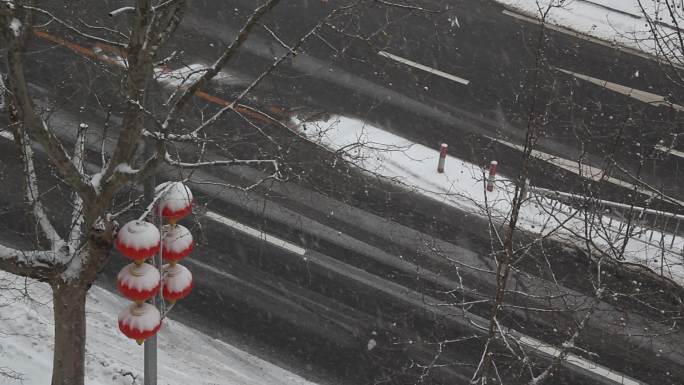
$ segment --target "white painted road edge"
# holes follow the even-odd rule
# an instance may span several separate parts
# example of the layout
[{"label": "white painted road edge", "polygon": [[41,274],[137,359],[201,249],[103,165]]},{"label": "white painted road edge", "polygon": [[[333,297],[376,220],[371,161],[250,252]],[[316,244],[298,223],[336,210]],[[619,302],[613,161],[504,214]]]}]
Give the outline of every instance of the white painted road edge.
[{"label": "white painted road edge", "polygon": [[561,72],[582,80],[589,82],[598,86],[629,97],[639,101],[656,107],[661,106],[669,107],[681,112],[684,111],[684,106],[669,102],[664,96],[626,86],[598,78],[557,67],[551,67]]},{"label": "white painted road edge", "polygon": [[673,155],[674,156],[679,157],[684,159],[684,152],[671,148],[664,146],[659,144],[655,146],[655,149],[659,151],[664,153]]},{"label": "white painted road edge", "polygon": [[[577,367],[583,370],[623,385],[646,385],[646,384],[609,369],[605,367],[571,353],[566,355],[563,361],[564,365],[569,365]],[[553,358],[557,358],[562,355],[562,351],[554,346],[524,335],[521,335],[518,340],[520,344],[545,354]]]},{"label": "white painted road edge", "polygon": [[438,76],[460,83],[466,85],[470,84],[470,81],[447,73],[424,65],[401,57],[392,54],[384,51],[379,51],[378,54],[379,55],[412,67],[419,69]]},{"label": "white painted road edge", "polygon": [[[639,50],[607,41],[564,27],[552,24],[547,22],[548,23],[544,23],[546,29],[552,30],[567,35],[612,49],[616,49],[623,52],[657,62],[663,62],[658,58]],[[525,22],[537,25],[541,25],[542,23],[539,19],[505,9],[502,12],[503,14]],[[680,69],[684,69],[682,66],[676,64],[666,63]]]},{"label": "white painted road edge", "polygon": [[304,248],[266,233],[260,230],[256,229],[220,215],[212,211],[207,211],[205,215],[209,219],[227,226],[251,236],[260,239],[273,245],[284,249],[290,252],[300,255],[304,255],[306,251]]},{"label": "white painted road edge", "polygon": [[[604,176],[604,170],[587,164],[582,163],[580,168],[579,162],[553,155],[537,150],[532,150],[531,156],[535,158],[556,166],[560,168],[571,172],[586,179],[597,181],[604,180],[612,184],[636,191],[641,194],[656,198],[661,198],[662,196],[650,190],[642,188],[632,183],[610,176]],[[484,137],[516,150],[523,151],[524,147],[504,140],[488,136]],[[684,206],[684,201],[678,200],[674,198],[667,199]]]}]

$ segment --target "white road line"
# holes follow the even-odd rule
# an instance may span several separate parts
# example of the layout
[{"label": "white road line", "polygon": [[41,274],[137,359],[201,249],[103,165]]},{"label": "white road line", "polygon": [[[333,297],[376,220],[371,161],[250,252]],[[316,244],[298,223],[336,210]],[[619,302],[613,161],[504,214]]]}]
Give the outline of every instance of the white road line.
[{"label": "white road line", "polygon": [[229,273],[207,264],[200,261],[196,258],[187,258],[184,262],[184,264],[193,264],[209,271],[218,275],[231,279],[235,280],[242,281],[242,280],[234,275]]},{"label": "white road line", "polygon": [[678,111],[684,111],[684,107],[670,102],[663,96],[625,86],[583,74],[556,67],[554,67],[556,70],[599,86],[643,102],[655,106],[664,106],[672,108]]},{"label": "white road line", "polygon": [[379,51],[378,53],[379,55],[413,67],[445,78],[465,85],[469,85],[469,80],[464,79],[427,66],[421,64],[392,54],[384,51]]},{"label": "white road line", "polygon": [[[565,359],[563,363],[577,367],[583,370],[613,381],[618,384],[627,385],[645,385],[644,383],[626,376],[618,372],[613,371],[608,368],[570,353],[566,355]],[[518,339],[521,344],[530,348],[536,350],[553,358],[557,358],[561,356],[562,352],[561,350],[553,346],[522,334]]]},{"label": "white road line", "polygon": [[655,146],[655,149],[661,152],[682,158],[684,158],[684,152],[667,147],[660,144]]},{"label": "white road line", "polygon": [[299,255],[303,255],[307,252],[305,249],[299,246],[266,233],[262,231],[243,224],[229,218],[224,217],[217,213],[208,210],[205,216],[212,220],[242,232],[246,234],[260,239],[273,245]]},{"label": "white road line", "polygon": [[[684,66],[679,65],[666,62],[662,59],[636,49],[617,44],[613,42],[603,40],[584,33],[578,32],[571,29],[549,23],[545,23],[545,28],[583,40],[623,52],[650,60],[674,66],[679,69],[684,69]],[[522,21],[537,25],[542,25],[541,21],[533,17],[532,17],[507,10],[503,10],[502,13],[506,15]]]},{"label": "white road line", "polygon": [[[584,178],[596,181],[603,180],[612,184],[626,188],[654,198],[661,198],[661,195],[617,178],[606,176],[604,178],[604,170],[585,164],[580,164],[580,162],[567,159],[536,150],[531,150],[531,156],[537,159],[541,160],[578,175]],[[487,138],[519,151],[523,151],[524,147],[504,140],[486,136]],[[684,205],[684,201],[677,201],[679,203]]]},{"label": "white road line", "polygon": [[[567,159],[536,150],[531,150],[531,156],[540,160],[547,162],[585,178],[597,181],[602,179],[604,173],[603,170],[586,164],[581,164],[581,168],[579,162]],[[503,140],[487,136],[487,138],[519,151],[523,151],[525,147]],[[616,179],[615,182],[619,184],[626,183]]]}]

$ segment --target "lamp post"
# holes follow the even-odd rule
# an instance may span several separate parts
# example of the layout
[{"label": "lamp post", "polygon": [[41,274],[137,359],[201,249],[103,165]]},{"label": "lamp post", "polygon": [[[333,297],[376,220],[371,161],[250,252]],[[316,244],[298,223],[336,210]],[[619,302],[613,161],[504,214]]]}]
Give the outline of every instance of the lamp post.
[{"label": "lamp post", "polygon": [[[153,194],[149,188],[146,195],[154,195],[149,206],[140,219],[126,223],[119,232],[115,244],[120,253],[134,261],[122,269],[117,277],[117,286],[120,293],[134,302],[122,310],[118,317],[120,330],[128,337],[134,339],[140,344],[144,343],[144,385],[157,385],[157,347],[156,334],[161,326],[161,322],[171,308],[166,308],[165,300],[170,302],[172,307],[177,300],[187,297],[193,286],[193,278],[189,270],[176,262],[189,255],[194,246],[192,235],[186,227],[177,224],[178,220],[190,214],[192,210],[193,197],[189,188],[180,182],[166,182],[156,187]],[[143,220],[153,209],[159,220],[159,227]],[[168,263],[162,266],[162,259]],[[167,225],[163,225],[163,220],[168,221]],[[151,264],[145,261],[151,260]]]}]

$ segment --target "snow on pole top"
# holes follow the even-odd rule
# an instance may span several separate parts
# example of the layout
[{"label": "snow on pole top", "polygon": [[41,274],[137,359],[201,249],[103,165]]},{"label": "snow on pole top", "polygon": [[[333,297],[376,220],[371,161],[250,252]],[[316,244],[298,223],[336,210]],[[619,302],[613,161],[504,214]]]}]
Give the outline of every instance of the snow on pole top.
[{"label": "snow on pole top", "polygon": [[158,229],[152,224],[148,222],[138,220],[134,220],[127,223],[119,230],[115,244],[120,252],[125,256],[137,262],[142,261],[154,255],[158,252],[160,244],[160,235]]},{"label": "snow on pole top", "polygon": [[162,248],[162,259],[169,261],[174,262],[182,259],[189,255],[193,248],[194,244],[193,238],[191,233],[185,226],[180,225],[171,226],[167,225],[163,227]]},{"label": "snow on pole top", "polygon": [[192,209],[193,196],[189,188],[181,182],[166,182],[157,186],[156,189],[157,194],[163,193],[158,202],[158,212],[165,218],[172,223],[190,214]]}]

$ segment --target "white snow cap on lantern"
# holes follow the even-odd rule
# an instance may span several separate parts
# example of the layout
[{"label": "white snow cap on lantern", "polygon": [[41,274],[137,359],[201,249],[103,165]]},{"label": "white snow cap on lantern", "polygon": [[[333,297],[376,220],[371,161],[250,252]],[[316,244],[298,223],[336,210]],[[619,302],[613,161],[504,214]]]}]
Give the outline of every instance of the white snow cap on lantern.
[{"label": "white snow cap on lantern", "polygon": [[163,250],[168,250],[176,254],[188,249],[192,245],[193,239],[191,232],[185,227],[181,225],[172,226],[166,225],[163,228],[163,233],[164,235],[162,240],[163,244]]},{"label": "white snow cap on lantern", "polygon": [[166,208],[172,211],[178,211],[191,205],[193,200],[193,196],[189,188],[181,182],[166,182],[161,184],[156,187],[156,193],[159,193],[167,189],[163,196],[159,200],[159,209],[160,211]]},{"label": "white snow cap on lantern", "polygon": [[159,271],[152,265],[145,263],[138,265],[132,263],[123,267],[117,277],[117,281],[129,288],[140,291],[146,291],[151,290],[157,286],[160,282],[161,277]]},{"label": "white snow cap on lantern", "polygon": [[154,306],[148,303],[144,303],[139,306],[135,304],[126,307],[119,313],[118,318],[119,323],[123,324],[133,330],[137,330],[142,332],[155,329],[161,322],[161,315],[158,309]]},{"label": "white snow cap on lantern", "polygon": [[176,264],[172,266],[169,264],[165,264],[163,267],[164,273],[165,271],[164,284],[166,290],[172,293],[177,293],[182,291],[188,288],[192,283],[192,275],[190,271],[186,268],[180,264]]},{"label": "white snow cap on lantern", "polygon": [[117,240],[123,245],[129,248],[136,249],[146,249],[154,247],[160,243],[160,233],[156,226],[146,221],[134,220],[126,223],[119,231],[117,235]]}]

